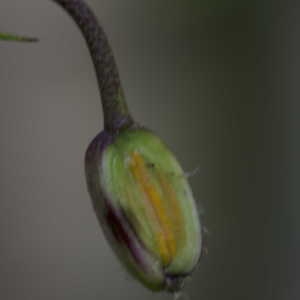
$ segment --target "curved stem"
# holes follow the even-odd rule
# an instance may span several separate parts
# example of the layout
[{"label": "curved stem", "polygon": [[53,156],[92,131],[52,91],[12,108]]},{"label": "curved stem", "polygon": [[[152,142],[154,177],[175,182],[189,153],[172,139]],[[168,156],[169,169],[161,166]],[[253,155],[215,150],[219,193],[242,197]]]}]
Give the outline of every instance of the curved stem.
[{"label": "curved stem", "polygon": [[105,130],[112,131],[118,130],[122,128],[127,127],[133,124],[133,120],[128,110],[120,80],[118,71],[114,57],[106,35],[95,16],[86,3],[82,0],[51,0],[53,1],[61,6],[74,20],[80,29],[85,39],[89,49],[96,72],[102,102],[104,117],[104,124]]}]

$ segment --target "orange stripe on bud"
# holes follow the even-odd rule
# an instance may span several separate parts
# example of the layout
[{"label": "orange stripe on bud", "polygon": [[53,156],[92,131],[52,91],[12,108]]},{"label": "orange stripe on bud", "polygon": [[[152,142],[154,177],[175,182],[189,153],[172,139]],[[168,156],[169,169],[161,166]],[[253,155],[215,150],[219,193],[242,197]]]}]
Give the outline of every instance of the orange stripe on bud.
[{"label": "orange stripe on bud", "polygon": [[[177,198],[176,194],[169,181],[167,180],[166,179],[166,175],[165,175],[161,172],[157,172],[159,181],[162,187],[164,195],[168,201],[169,206],[168,208],[168,212],[170,216],[172,223],[173,232],[176,236],[176,241],[180,241],[184,240],[185,236],[185,234],[183,230],[182,231],[183,225],[183,218],[182,214]],[[176,248],[175,246],[172,250],[174,254],[175,255],[178,249],[178,244]]]},{"label": "orange stripe on bud", "polygon": [[161,231],[157,232],[157,241],[159,254],[161,258],[164,265],[168,265],[170,263],[176,252],[176,242],[172,225],[173,225],[167,212],[162,199],[156,187],[151,182],[147,168],[145,167],[145,163],[143,157],[136,151],[131,154],[131,161],[130,168],[133,175],[135,179],[141,186],[146,196],[146,198],[150,203],[154,211],[160,225]]}]

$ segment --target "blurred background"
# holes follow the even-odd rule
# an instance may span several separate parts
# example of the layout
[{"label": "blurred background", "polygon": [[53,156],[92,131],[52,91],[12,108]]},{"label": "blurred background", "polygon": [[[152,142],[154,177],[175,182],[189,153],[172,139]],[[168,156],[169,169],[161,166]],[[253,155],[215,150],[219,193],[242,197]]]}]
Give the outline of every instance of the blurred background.
[{"label": "blurred background", "polygon": [[[172,148],[187,172],[199,167],[199,172],[190,180],[208,231],[208,254],[185,287],[191,299],[269,300],[300,299],[300,265],[298,256],[300,251],[299,218],[297,212],[299,208],[300,145],[298,135],[300,129],[299,78],[300,61],[298,57],[300,49],[299,1],[240,1],[194,0],[180,1],[88,0],[107,32],[116,56],[128,102],[135,118],[159,134]],[[1,98],[0,123],[0,298],[8,300],[42,300],[151,299],[172,299],[168,294],[152,294],[125,273],[106,242],[95,217],[85,184],[83,158],[88,143],[103,127],[102,112],[94,70],[85,44],[78,30],[69,17],[51,1],[31,0],[2,0],[0,4],[0,31],[32,35],[41,38],[38,44],[0,43],[0,84]]]}]

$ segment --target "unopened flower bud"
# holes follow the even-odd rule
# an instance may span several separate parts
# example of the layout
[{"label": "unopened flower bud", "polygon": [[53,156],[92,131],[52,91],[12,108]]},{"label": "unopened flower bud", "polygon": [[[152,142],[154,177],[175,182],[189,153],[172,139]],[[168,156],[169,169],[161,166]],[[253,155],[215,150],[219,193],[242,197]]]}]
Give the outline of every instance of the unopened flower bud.
[{"label": "unopened flower bud", "polygon": [[86,172],[89,191],[98,217],[106,235],[117,255],[131,273],[148,287],[154,290],[167,290],[174,291],[180,289],[184,278],[192,272],[198,262],[201,250],[201,233],[199,219],[193,196],[190,187],[182,170],[176,159],[167,147],[156,135],[145,129],[126,129],[114,136],[104,132],[96,137],[89,146],[86,155]]},{"label": "unopened flower bud", "polygon": [[[107,238],[117,255],[134,277],[138,279],[146,286],[155,291],[166,290],[174,292],[182,288],[184,278],[193,271],[200,257],[202,244],[201,227],[198,214],[193,196],[185,175],[177,160],[165,144],[153,133],[137,125],[128,110],[114,57],[105,33],[87,4],[82,0],[52,0],[63,8],[73,19],[80,29],[86,41],[94,64],[102,102],[104,117],[104,130],[91,142],[86,153],[85,163],[87,184],[97,216]],[[0,40],[21,41],[33,42],[38,39],[9,34],[0,33]]]}]

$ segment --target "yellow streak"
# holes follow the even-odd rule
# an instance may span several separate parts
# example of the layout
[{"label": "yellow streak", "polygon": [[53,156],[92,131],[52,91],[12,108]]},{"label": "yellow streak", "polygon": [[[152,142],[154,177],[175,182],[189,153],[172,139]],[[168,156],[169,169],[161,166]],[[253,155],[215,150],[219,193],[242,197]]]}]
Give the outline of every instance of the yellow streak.
[{"label": "yellow streak", "polygon": [[151,184],[144,161],[141,155],[137,152],[133,152],[132,157],[130,168],[135,178],[141,185],[147,198],[155,212],[157,218],[162,230],[158,233],[157,240],[159,252],[164,265],[169,264],[174,256],[176,251],[176,243],[173,230],[172,229],[172,225],[167,214],[161,198],[155,186]]},{"label": "yellow streak", "polygon": [[[176,241],[181,241],[185,236],[184,230],[183,232],[182,228],[183,218],[179,204],[176,198],[176,194],[170,183],[161,172],[158,172],[158,177],[164,193],[170,203],[168,211],[170,215],[172,222],[173,233],[175,233],[176,237]],[[175,255],[178,249],[178,244],[177,247],[173,247],[171,252]],[[172,246],[176,246],[174,243]]]}]

